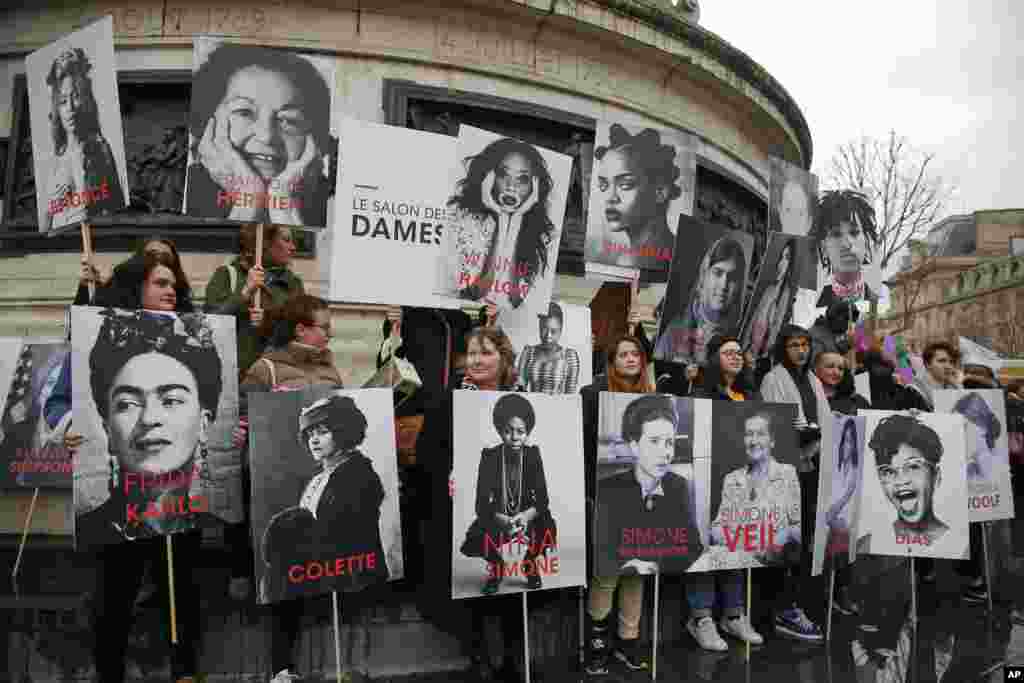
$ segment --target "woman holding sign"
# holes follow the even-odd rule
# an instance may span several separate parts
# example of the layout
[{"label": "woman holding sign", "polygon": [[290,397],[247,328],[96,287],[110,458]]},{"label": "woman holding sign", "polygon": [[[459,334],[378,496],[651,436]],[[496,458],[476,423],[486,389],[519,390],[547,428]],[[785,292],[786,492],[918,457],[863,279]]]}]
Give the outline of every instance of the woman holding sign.
[{"label": "woman holding sign", "polygon": [[193,104],[189,123],[193,146],[187,181],[187,213],[195,215],[298,226],[325,226],[329,183],[324,173],[323,156],[330,146],[330,90],[323,76],[309,60],[287,52],[252,46],[223,44],[214,49],[193,77]]}]

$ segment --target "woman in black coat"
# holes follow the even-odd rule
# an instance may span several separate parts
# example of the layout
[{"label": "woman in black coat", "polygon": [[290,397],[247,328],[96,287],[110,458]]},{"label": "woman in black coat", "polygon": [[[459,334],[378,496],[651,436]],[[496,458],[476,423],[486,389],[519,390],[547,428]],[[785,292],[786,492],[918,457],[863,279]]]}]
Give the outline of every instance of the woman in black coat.
[{"label": "woman in black coat", "polygon": [[[513,550],[525,546],[522,561],[525,567],[555,543],[555,525],[550,513],[546,480],[539,447],[525,443],[536,424],[535,410],[527,399],[517,394],[508,394],[499,399],[493,410],[492,422],[502,441],[499,445],[483,449],[478,472],[475,507],[477,516],[469,530],[461,550],[465,556],[484,558],[488,564],[488,577],[482,588],[483,595],[491,595],[498,591],[504,572],[505,563],[501,550],[508,543]],[[536,570],[527,572],[527,589],[539,589],[542,583]]]}]

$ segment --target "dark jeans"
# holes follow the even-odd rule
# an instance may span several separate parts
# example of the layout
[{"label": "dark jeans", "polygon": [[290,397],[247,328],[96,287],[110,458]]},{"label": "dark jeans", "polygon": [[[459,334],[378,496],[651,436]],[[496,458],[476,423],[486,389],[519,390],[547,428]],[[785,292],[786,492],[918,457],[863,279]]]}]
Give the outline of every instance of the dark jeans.
[{"label": "dark jeans", "polygon": [[825,598],[821,576],[811,577],[814,534],[818,495],[818,472],[798,472],[801,492],[801,530],[802,542],[800,564],[777,569],[760,569],[757,573],[763,575],[764,583],[768,591],[765,595],[770,596],[774,594],[774,607],[776,612],[781,612],[795,605],[806,609],[816,593],[822,603]]},{"label": "dark jeans", "polygon": [[303,612],[303,599],[293,599],[271,604],[268,608],[270,613],[271,659],[271,676],[285,669],[295,670],[295,645],[301,629],[301,619]]},{"label": "dark jeans", "polygon": [[[96,637],[94,651],[98,682],[103,683],[123,683],[125,675],[125,655],[131,626],[134,603],[142,581],[144,565],[148,559],[153,559],[163,593],[169,596],[165,539],[161,537],[121,543],[104,547],[98,552],[100,577],[96,605]],[[200,549],[201,535],[197,530],[173,536],[174,556],[174,577],[178,643],[171,648],[171,668],[174,679],[196,674],[197,646],[201,639],[199,607],[199,589],[192,577]],[[165,610],[169,634],[170,613]]]}]

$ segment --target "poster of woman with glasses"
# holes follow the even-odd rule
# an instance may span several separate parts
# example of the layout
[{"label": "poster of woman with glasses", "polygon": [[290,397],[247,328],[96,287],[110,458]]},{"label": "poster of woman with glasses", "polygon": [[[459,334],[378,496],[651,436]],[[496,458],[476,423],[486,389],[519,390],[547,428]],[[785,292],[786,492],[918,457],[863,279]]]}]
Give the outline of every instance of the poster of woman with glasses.
[{"label": "poster of woman with glasses", "polygon": [[965,559],[968,548],[968,528],[966,443],[963,418],[957,415],[925,413],[908,414],[885,411],[860,411],[866,419],[866,444],[863,472],[861,513],[858,528],[858,553],[957,559]]}]

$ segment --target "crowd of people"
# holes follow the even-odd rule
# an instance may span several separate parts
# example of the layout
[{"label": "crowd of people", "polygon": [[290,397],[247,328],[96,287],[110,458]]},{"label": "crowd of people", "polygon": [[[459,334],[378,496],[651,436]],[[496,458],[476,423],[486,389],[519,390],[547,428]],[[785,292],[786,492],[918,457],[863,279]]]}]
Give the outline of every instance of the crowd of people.
[{"label": "crowd of people", "polygon": [[[628,318],[635,332],[604,340],[592,384],[577,388],[579,357],[557,344],[563,323],[562,309],[553,303],[539,321],[542,343],[518,358],[491,305],[475,319],[462,312],[393,307],[388,310],[385,337],[400,328],[402,341],[391,338],[377,358],[381,366],[392,353],[413,363],[423,383],[413,400],[403,403],[397,414],[422,414],[415,465],[407,466],[402,505],[405,582],[412,586],[419,611],[436,626],[458,636],[481,679],[503,675],[515,680],[523,633],[519,601],[503,594],[466,602],[450,600],[452,531],[453,391],[464,389],[582,394],[587,511],[593,516],[598,446],[598,396],[603,392],[649,395],[623,416],[622,437],[637,455],[637,480],[626,474],[623,491],[643,479],[645,463],[672,456],[658,452],[654,429],[674,433],[675,412],[660,396],[673,395],[734,402],[763,401],[795,405],[798,466],[782,465],[769,458],[729,474],[734,488],[755,494],[778,479],[798,498],[800,514],[791,527],[803,536],[803,552],[784,567],[758,569],[753,577],[772,615],[752,624],[741,569],[681,575],[689,611],[684,628],[702,649],[727,651],[728,638],[758,646],[765,641],[762,631],[810,643],[823,642],[823,627],[809,617],[828,597],[820,577],[811,577],[811,553],[822,445],[820,425],[834,413],[853,415],[864,408],[928,411],[934,409],[934,391],[945,388],[1001,388],[991,368],[960,362],[958,348],[939,340],[924,348],[922,369],[909,384],[896,371],[896,361],[878,344],[866,351],[850,352],[849,324],[857,312],[847,304],[834,302],[810,330],[788,323],[776,333],[771,365],[759,364],[738,337],[716,334],[705,343],[706,362],[685,372],[652,372],[651,348],[633,311]],[[205,312],[235,317],[242,417],[234,435],[246,463],[247,396],[259,391],[277,391],[319,385],[342,388],[345,369],[328,347],[332,334],[328,303],[309,294],[290,264],[296,248],[288,227],[267,226],[259,260],[255,225],[241,230],[239,255],[213,273],[202,300]],[[74,302],[134,310],[158,322],[163,314],[193,312],[196,300],[178,252],[170,239],[148,238],[130,259],[108,272],[83,259],[81,285]],[[90,524],[133,543],[113,543],[99,551],[100,577],[97,604],[96,664],[101,681],[123,681],[131,610],[143,573],[140,566],[162,550],[153,530],[136,529],[97,510]],[[651,665],[639,642],[645,579],[642,571],[588,578],[585,674],[598,677],[617,666],[636,671]],[[197,579],[190,571],[175,571],[174,582],[183,636],[172,651],[172,672],[179,681],[196,675],[201,628]],[[297,678],[295,645],[304,602],[296,598],[269,604],[273,683],[286,683]],[[254,596],[251,537],[248,520],[227,530],[233,559],[228,593],[240,601]],[[973,525],[970,559],[961,563],[965,602],[986,602],[989,590],[982,567],[980,539]],[[495,425],[505,444],[517,445],[533,426],[533,412],[510,400]],[[837,570],[833,608],[840,616],[857,617],[864,608],[855,595],[854,567],[846,565]],[[1020,429],[1024,389],[1021,382],[1005,388],[1010,421],[1012,461],[1024,467]],[[54,426],[71,411],[71,369],[69,360],[45,409],[47,422]],[[209,372],[196,354],[181,385],[197,385],[196,425],[206,424]],[[200,547],[197,530],[173,536],[178,567],[193,566]],[[535,503],[520,510],[487,516],[491,524],[511,524],[514,516],[534,525],[548,525]],[[686,487],[661,469],[654,482],[665,495],[687,496]],[[767,418],[756,416],[746,421],[747,441],[769,440]],[[111,484],[141,464],[112,452]],[[322,458],[334,462],[359,457],[343,445],[353,440],[329,434],[338,451]],[[503,642],[502,669],[493,671],[489,642]],[[935,581],[935,562],[918,561],[921,582]],[[855,391],[855,375],[869,376],[870,396]],[[72,424],[64,442],[72,451],[82,444]],[[518,466],[528,467],[529,447],[499,450],[524,454]],[[188,468],[204,445],[189,442]],[[103,415],[108,393],[101,387],[94,392]],[[153,573],[166,583],[166,564],[155,561]],[[482,592],[495,594],[498,584],[492,578]],[[617,625],[609,624],[618,591]],[[175,359],[167,348],[145,349]],[[326,438],[309,425],[310,440]],[[1024,621],[1019,604],[1013,618]]]}]

